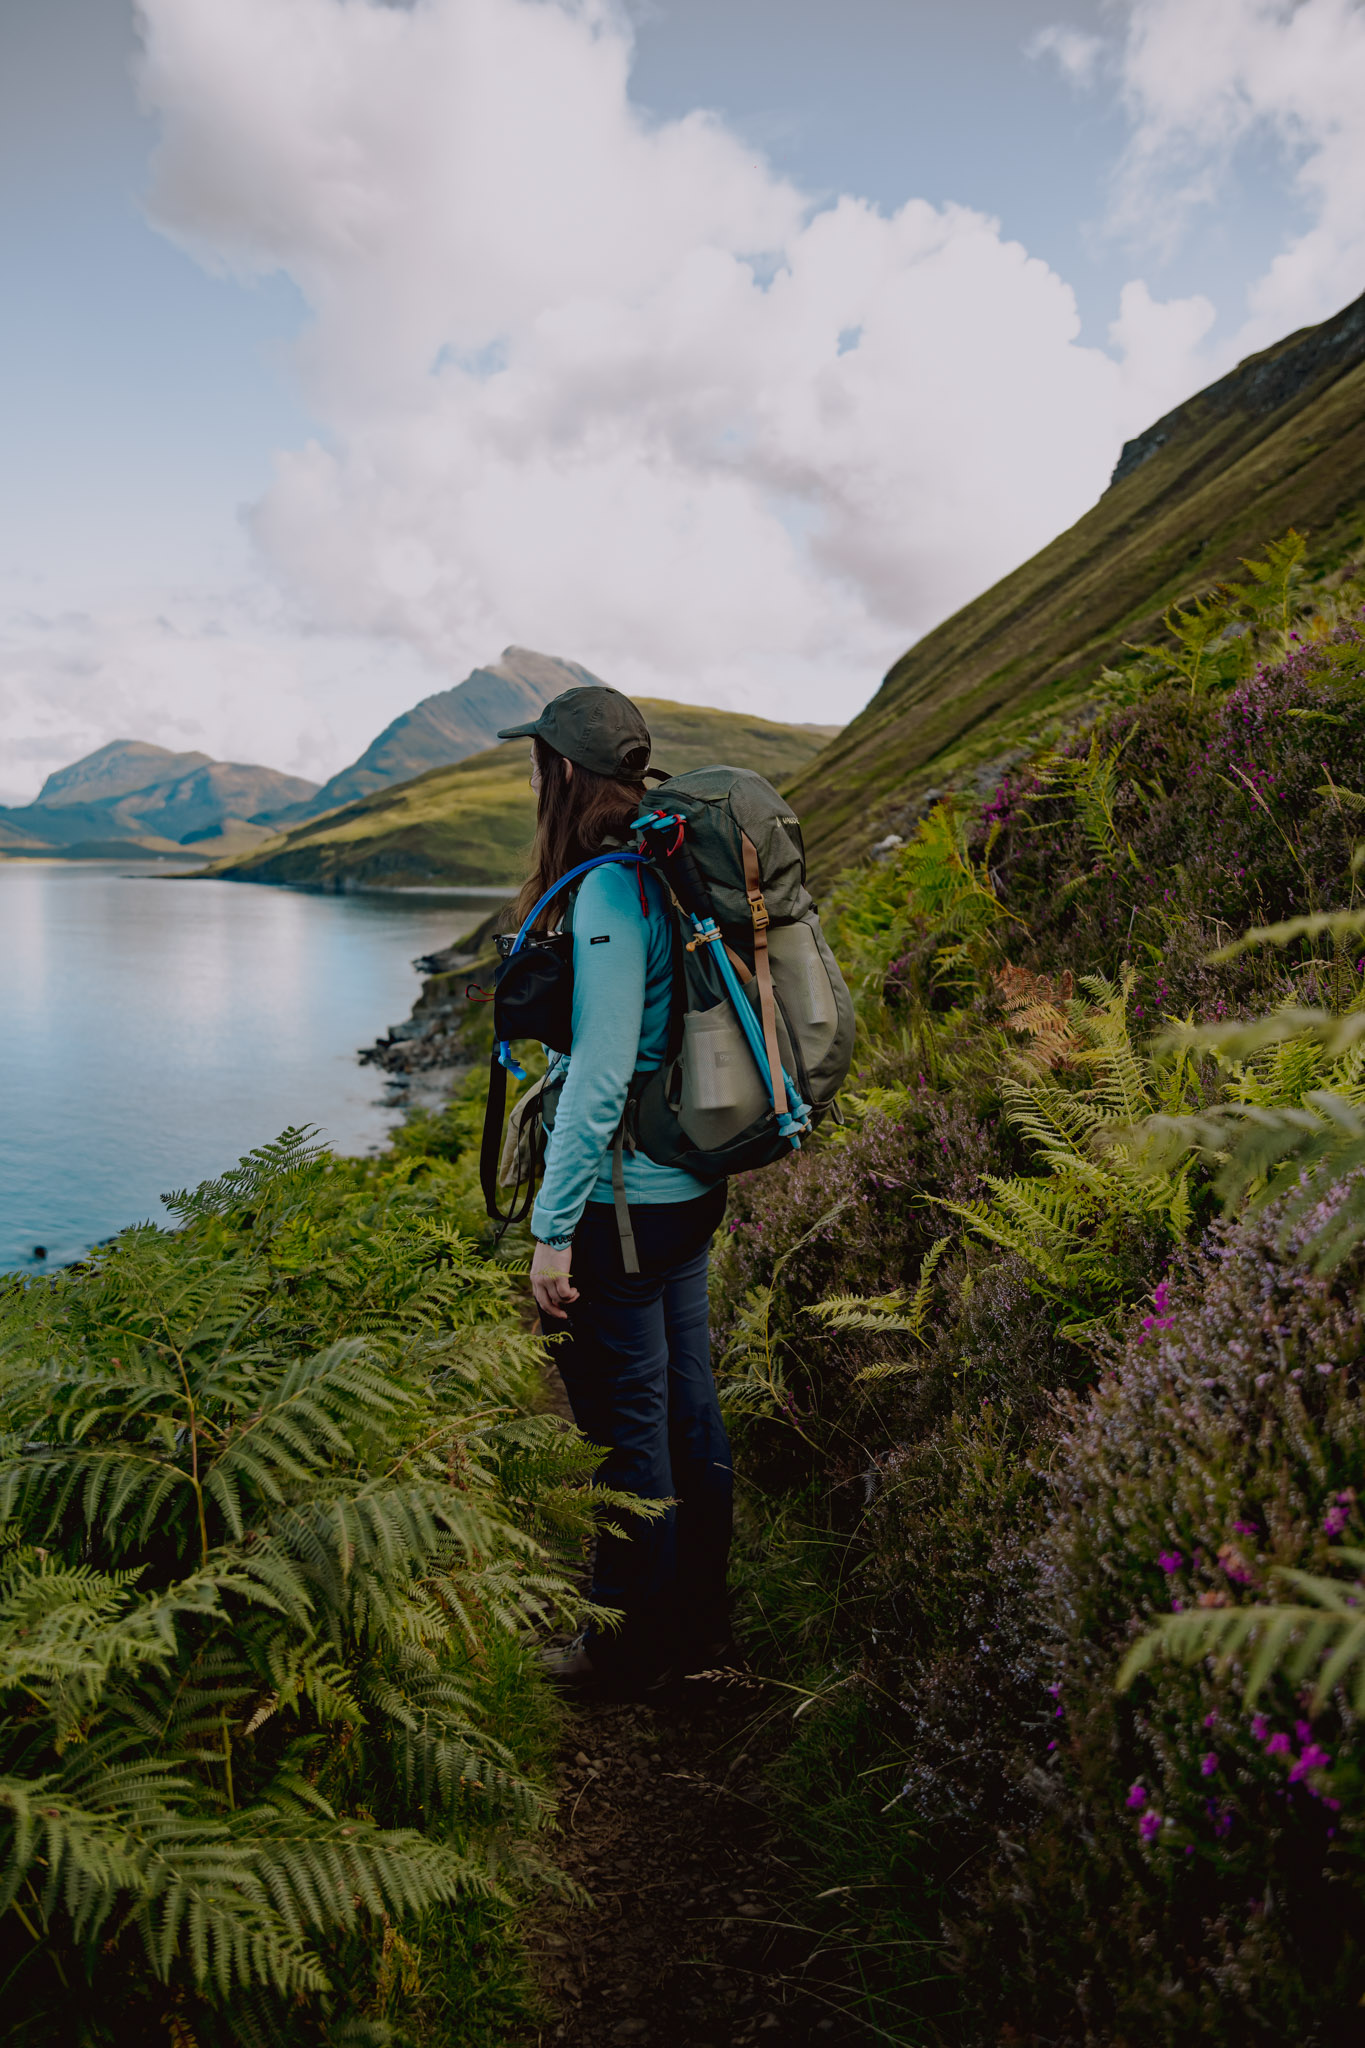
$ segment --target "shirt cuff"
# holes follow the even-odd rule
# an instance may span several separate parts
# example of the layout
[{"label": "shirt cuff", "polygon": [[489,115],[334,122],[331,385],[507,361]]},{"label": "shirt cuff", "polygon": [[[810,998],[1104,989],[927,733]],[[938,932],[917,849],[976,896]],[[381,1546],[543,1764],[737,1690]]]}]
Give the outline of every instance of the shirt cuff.
[{"label": "shirt cuff", "polygon": [[552,1249],[560,1249],[572,1246],[574,1233],[570,1232],[569,1234],[541,1238],[537,1237],[534,1241]]}]

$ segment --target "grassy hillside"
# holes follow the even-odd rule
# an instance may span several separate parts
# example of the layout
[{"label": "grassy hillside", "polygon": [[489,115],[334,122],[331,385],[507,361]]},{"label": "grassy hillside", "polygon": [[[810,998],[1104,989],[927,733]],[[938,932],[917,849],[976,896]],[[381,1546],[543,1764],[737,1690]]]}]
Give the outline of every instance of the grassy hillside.
[{"label": "grassy hillside", "polygon": [[[211,870],[235,879],[318,886],[513,885],[521,877],[534,823],[534,803],[528,787],[528,744],[509,743],[378,793],[295,829],[246,856]],[[788,726],[733,713],[650,700],[640,700],[654,739],[654,762],[674,773],[720,760],[761,771],[773,781],[788,781],[816,752],[830,729]]]},{"label": "grassy hillside", "polygon": [[927,635],[893,666],[873,701],[790,787],[817,871],[829,876],[902,819],[926,789],[1026,742],[1052,712],[1080,708],[1090,680],[1129,643],[1159,635],[1162,611],[1233,572],[1266,536],[1294,526],[1310,535],[1312,567],[1324,573],[1359,553],[1365,540],[1365,304],[1364,297],[1330,320],[1254,357],[1127,445],[1109,490],[1079,522],[1027,563]]},{"label": "grassy hillside", "polygon": [[806,1845],[809,1920],[825,1956],[857,1959],[879,2041],[905,2048],[1219,2048],[1358,2041],[1365,1994],[1364,1584],[1365,922],[1353,859],[1365,810],[1365,577],[1261,639],[1258,663],[1234,681],[1128,673],[1126,695],[1059,749],[1019,764],[983,797],[941,801],[887,860],[862,864],[826,902],[828,931],[855,992],[861,1032],[842,1122],[784,1166],[734,1179],[712,1271],[713,1328],[738,1477],[745,1632],[756,1667],[802,1703],[779,1771],[790,1825]]}]

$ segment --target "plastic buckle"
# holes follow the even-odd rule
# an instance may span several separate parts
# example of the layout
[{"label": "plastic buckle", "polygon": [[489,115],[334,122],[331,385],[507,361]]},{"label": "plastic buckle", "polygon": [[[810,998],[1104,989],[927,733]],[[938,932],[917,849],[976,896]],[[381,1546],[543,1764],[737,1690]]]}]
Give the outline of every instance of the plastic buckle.
[{"label": "plastic buckle", "polygon": [[770,920],[764,897],[760,891],[749,897],[752,920],[755,930],[764,930],[769,926]]}]

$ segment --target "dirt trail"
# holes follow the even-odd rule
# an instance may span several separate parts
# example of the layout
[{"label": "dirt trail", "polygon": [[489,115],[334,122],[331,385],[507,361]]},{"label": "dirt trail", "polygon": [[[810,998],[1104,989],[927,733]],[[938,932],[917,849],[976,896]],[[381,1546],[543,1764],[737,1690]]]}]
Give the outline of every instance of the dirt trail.
[{"label": "dirt trail", "polygon": [[[769,1686],[739,1673],[725,1680],[688,1680],[656,1705],[575,1704],[569,1711],[557,1770],[559,1835],[552,1850],[554,1861],[588,1896],[585,1904],[542,1903],[528,1927],[528,1946],[550,2018],[525,2041],[532,2048],[809,2048],[862,2048],[876,2038],[851,2015],[852,1993],[838,1955],[821,1953],[819,1903],[807,1878],[787,1859],[764,1768],[781,1744]],[[546,1407],[572,1421],[559,1374],[550,1369],[545,1380]]]},{"label": "dirt trail", "polygon": [[546,1905],[532,1926],[531,1947],[552,2018],[532,2037],[540,2048],[590,2048],[623,2042],[645,2048],[815,2048],[856,2043],[867,2037],[848,2013],[848,1994],[816,1955],[817,1941],[806,1925],[809,1889],[785,1859],[761,1765],[766,1688],[742,1681],[689,1684],[679,1699],[657,1707],[594,1705],[573,1710],[559,1769],[561,1835],[555,1860],[591,1897],[591,1905]]}]

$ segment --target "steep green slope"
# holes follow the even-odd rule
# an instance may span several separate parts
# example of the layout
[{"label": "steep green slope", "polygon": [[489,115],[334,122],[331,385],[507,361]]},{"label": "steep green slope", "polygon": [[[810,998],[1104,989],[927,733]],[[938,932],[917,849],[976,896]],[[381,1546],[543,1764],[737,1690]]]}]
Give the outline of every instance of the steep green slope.
[{"label": "steep green slope", "polygon": [[[534,821],[534,803],[528,787],[528,744],[514,742],[424,774],[298,827],[251,854],[210,870],[234,879],[330,887],[447,885],[512,887],[522,875]],[[775,782],[787,781],[815,754],[830,728],[788,726],[729,712],[640,699],[653,738],[655,764],[674,773],[720,760],[759,770]]]},{"label": "steep green slope", "polygon": [[1312,567],[1323,572],[1356,555],[1365,540],[1365,303],[1364,297],[1324,324],[1298,333],[1246,362],[1125,446],[1111,486],[1093,509],[1043,551],[930,633],[892,667],[873,701],[790,786],[817,872],[828,876],[893,826],[928,786],[1010,749],[1052,711],[1081,704],[1087,682],[1128,643],[1157,636],[1162,611],[1234,571],[1240,559],[1292,525],[1310,534]]}]

